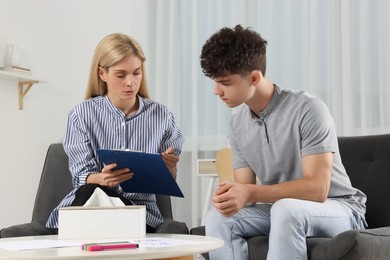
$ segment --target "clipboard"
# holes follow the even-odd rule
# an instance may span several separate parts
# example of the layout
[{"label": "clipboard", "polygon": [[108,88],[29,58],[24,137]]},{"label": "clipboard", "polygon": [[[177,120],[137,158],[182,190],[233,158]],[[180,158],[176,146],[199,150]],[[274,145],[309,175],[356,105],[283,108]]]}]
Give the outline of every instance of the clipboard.
[{"label": "clipboard", "polygon": [[135,174],[132,178],[120,184],[121,188],[126,192],[131,193],[146,193],[166,195],[178,197],[185,197],[167,167],[160,154],[148,153],[135,151],[103,149],[97,149],[97,153],[100,159],[105,165],[113,163],[116,163],[118,169],[123,168],[129,168]]}]

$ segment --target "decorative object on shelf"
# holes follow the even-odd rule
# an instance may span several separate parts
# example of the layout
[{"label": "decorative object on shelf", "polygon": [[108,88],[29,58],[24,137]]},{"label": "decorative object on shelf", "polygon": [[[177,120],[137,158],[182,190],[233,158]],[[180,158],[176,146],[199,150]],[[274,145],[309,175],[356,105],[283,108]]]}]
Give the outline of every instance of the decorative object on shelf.
[{"label": "decorative object on shelf", "polygon": [[1,67],[0,69],[6,71],[18,73],[22,73],[21,74],[26,76],[30,76],[32,75],[31,70],[31,69],[23,67],[11,65],[12,66],[5,67]]},{"label": "decorative object on shelf", "polygon": [[20,65],[20,60],[19,49],[17,45],[10,43],[6,45],[6,49],[4,61],[5,67],[17,66],[18,68]]}]

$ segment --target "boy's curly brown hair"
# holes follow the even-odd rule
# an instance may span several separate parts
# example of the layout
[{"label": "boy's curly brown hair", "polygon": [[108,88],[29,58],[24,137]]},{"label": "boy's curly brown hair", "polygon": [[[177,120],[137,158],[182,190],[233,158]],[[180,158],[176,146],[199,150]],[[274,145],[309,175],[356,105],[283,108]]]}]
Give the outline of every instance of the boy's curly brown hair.
[{"label": "boy's curly brown hair", "polygon": [[266,72],[266,49],[267,41],[261,37],[258,33],[248,28],[244,29],[241,25],[236,25],[234,29],[225,27],[217,32],[208,39],[202,48],[200,59],[201,67],[203,72],[206,76],[211,78],[222,77],[233,74],[237,74],[244,75],[254,70],[260,70],[264,76]]}]

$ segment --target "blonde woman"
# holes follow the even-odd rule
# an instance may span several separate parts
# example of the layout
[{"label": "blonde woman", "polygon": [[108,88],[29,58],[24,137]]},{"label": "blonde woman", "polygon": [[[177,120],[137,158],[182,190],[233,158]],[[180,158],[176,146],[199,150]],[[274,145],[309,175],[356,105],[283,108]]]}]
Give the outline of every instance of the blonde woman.
[{"label": "blonde woman", "polygon": [[133,174],[129,169],[114,169],[116,164],[103,165],[98,159],[96,152],[98,148],[111,149],[128,149],[161,154],[172,175],[176,178],[176,167],[184,140],[182,132],[176,124],[173,114],[163,105],[149,99],[148,89],[145,71],[145,56],[139,44],[131,37],[120,33],[116,33],[107,36],[99,43],[95,50],[91,66],[85,101],[73,108],[69,113],[66,133],[63,144],[69,159],[69,167],[72,177],[74,188],[51,213],[46,226],[55,230],[58,226],[58,209],[67,206],[83,205],[98,186],[110,196],[118,197],[127,205],[146,205],[147,212],[146,221],[148,233],[156,232],[163,221],[162,217],[157,206],[154,194],[129,193],[123,192],[119,184],[132,178]]}]

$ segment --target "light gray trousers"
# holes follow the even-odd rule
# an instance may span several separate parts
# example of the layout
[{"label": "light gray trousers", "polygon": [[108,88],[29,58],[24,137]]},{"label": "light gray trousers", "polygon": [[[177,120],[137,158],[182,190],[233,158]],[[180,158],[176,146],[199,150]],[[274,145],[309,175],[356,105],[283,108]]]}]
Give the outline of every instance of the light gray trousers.
[{"label": "light gray trousers", "polygon": [[245,238],[258,235],[269,236],[269,248],[267,259],[272,260],[298,259],[301,260],[307,259],[306,237],[310,236],[325,237],[333,237],[344,231],[352,229],[363,229],[364,225],[362,220],[351,209],[344,205],[333,199],[329,199],[323,203],[294,199],[282,199],[272,204],[257,204],[251,207],[245,207],[231,217],[225,217],[213,208],[208,212],[206,219],[206,235],[221,238],[224,242],[224,247],[209,252],[211,260],[226,260],[230,259],[241,260],[248,259],[248,248]]}]

